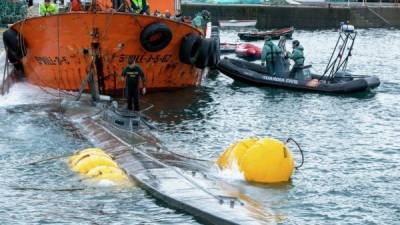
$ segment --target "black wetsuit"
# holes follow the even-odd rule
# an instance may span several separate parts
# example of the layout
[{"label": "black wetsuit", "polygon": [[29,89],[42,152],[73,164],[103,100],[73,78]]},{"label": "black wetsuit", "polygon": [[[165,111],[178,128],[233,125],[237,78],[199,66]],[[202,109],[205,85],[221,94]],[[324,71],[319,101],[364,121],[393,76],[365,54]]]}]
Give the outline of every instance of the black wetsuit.
[{"label": "black wetsuit", "polygon": [[126,91],[128,107],[129,110],[132,110],[132,99],[133,97],[134,105],[134,109],[135,111],[139,111],[139,79],[142,79],[143,83],[145,81],[143,69],[138,65],[136,65],[132,68],[129,68],[129,66],[124,69],[122,73],[122,76],[126,77]]}]

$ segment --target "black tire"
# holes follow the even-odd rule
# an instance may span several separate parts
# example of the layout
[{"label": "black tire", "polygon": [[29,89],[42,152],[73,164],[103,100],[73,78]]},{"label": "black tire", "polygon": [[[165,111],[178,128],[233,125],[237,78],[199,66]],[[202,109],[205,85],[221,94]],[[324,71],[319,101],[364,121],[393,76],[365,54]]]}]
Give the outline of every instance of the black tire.
[{"label": "black tire", "polygon": [[220,59],[219,40],[218,38],[214,38],[209,41],[211,41],[210,54],[209,52],[210,57],[208,62],[208,66],[213,69],[214,69],[219,62]]},{"label": "black tire", "polygon": [[219,35],[219,27],[217,26],[212,26],[211,28],[211,32],[214,33],[218,33]]},{"label": "black tire", "polygon": [[168,46],[172,39],[172,33],[168,26],[163,23],[154,23],[149,25],[141,32],[140,37],[140,42],[144,49],[151,52],[156,52],[161,50]]},{"label": "black tire", "polygon": [[203,39],[200,47],[198,52],[199,52],[195,65],[198,68],[203,69],[208,66],[210,55],[212,44],[212,40],[208,39]]},{"label": "black tire", "polygon": [[219,33],[213,32],[212,32],[210,36],[212,38],[214,38],[219,37]]},{"label": "black tire", "polygon": [[26,49],[24,45],[24,40],[23,40],[21,35],[16,31],[12,29],[7,29],[3,34],[3,41],[7,54],[7,56],[10,62],[14,64],[20,62],[22,58],[26,55]]},{"label": "black tire", "polygon": [[184,37],[180,48],[180,52],[179,56],[181,61],[182,62],[186,64],[193,65],[196,63],[198,57],[199,51],[202,41],[201,37],[193,34],[190,34],[185,37]]}]

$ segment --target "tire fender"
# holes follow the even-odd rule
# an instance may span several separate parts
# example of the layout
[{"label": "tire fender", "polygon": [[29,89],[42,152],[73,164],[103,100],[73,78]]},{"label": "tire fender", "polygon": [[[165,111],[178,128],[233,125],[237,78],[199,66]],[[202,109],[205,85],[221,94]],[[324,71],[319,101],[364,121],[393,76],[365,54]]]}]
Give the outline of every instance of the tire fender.
[{"label": "tire fender", "polygon": [[198,51],[199,52],[198,55],[195,65],[198,68],[203,69],[208,66],[210,57],[211,50],[212,44],[213,46],[212,40],[208,39],[203,39],[201,43],[200,47]]},{"label": "tire fender", "polygon": [[144,28],[140,35],[140,42],[144,49],[151,52],[156,52],[161,50],[167,47],[170,43],[172,39],[172,33],[170,29],[166,24],[162,23],[153,23]]},{"label": "tire fender", "polygon": [[184,64],[194,65],[196,62],[199,54],[199,50],[202,43],[202,40],[200,36],[192,34],[189,34],[183,38],[182,44],[181,44],[179,57],[181,62],[186,63]]},{"label": "tire fender", "polygon": [[4,43],[7,54],[7,56],[11,63],[15,64],[20,62],[22,58],[26,55],[26,49],[24,45],[23,46],[24,41],[22,36],[16,31],[12,29],[7,29],[3,34],[3,43]]}]

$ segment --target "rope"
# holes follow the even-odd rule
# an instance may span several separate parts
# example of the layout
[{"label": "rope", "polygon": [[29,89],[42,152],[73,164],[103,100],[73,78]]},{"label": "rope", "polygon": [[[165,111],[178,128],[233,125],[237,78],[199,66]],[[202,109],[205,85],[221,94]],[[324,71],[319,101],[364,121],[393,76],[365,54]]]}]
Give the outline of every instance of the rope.
[{"label": "rope", "polygon": [[52,157],[44,159],[43,159],[36,161],[32,162],[22,165],[23,166],[31,165],[35,165],[46,162],[60,159],[69,157],[73,155],[72,153],[72,155],[69,153],[64,155]]},{"label": "rope", "polygon": [[206,189],[201,186],[197,183],[190,179],[180,171],[175,168],[170,166],[151,156],[147,154],[142,151],[135,149],[128,143],[123,140],[117,136],[115,135],[105,127],[100,124],[96,124],[99,126],[104,129],[104,130],[123,144],[125,145],[132,150],[157,163],[158,164],[167,168],[169,168],[174,171],[181,176],[190,183],[194,186],[201,190],[205,193],[218,200],[220,200],[222,199],[218,196],[212,193]]},{"label": "rope", "polygon": [[300,165],[295,167],[295,169],[298,169],[302,167],[304,163],[304,156],[303,151],[300,146],[293,138],[289,137],[286,142],[287,143],[291,142],[290,141],[294,142],[297,146],[301,154],[302,160]]},{"label": "rope", "polygon": [[107,18],[105,29],[103,33],[103,37],[102,35],[101,40],[104,40],[106,37],[108,33],[109,28],[112,22],[112,20],[114,13],[114,9],[109,16]]},{"label": "rope", "polygon": [[5,89],[4,91],[5,87],[6,75],[6,73],[8,77],[8,52],[6,51],[5,63],[4,66],[3,77],[2,81],[1,94],[4,95],[5,93]]},{"label": "rope", "polygon": [[8,186],[11,188],[15,190],[19,190],[24,191],[28,190],[39,191],[43,191],[60,192],[64,192],[81,191],[86,189],[82,187],[80,188],[73,188],[55,189],[42,188],[30,187],[24,187],[12,186]]},{"label": "rope", "polygon": [[58,54],[57,59],[58,79],[58,88],[59,106],[60,113],[62,116],[62,105],[61,94],[60,90],[61,90],[60,84],[61,80],[61,76],[60,69],[61,71],[60,64],[60,16],[58,13],[57,18],[57,56]]}]

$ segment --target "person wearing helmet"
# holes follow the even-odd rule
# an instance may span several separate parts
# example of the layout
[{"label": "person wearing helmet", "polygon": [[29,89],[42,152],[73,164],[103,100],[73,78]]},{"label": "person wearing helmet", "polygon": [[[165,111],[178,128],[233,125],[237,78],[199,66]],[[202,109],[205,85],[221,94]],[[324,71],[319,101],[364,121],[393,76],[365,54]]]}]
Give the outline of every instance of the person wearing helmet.
[{"label": "person wearing helmet", "polygon": [[192,26],[200,30],[204,33],[204,31],[207,25],[207,21],[208,23],[210,19],[210,13],[206,10],[202,10],[202,12],[198,14],[197,15],[192,21]]},{"label": "person wearing helmet", "polygon": [[288,58],[294,61],[294,64],[291,71],[289,76],[290,78],[294,78],[297,71],[301,69],[304,65],[305,58],[304,55],[304,49],[303,47],[298,40],[294,40],[292,43],[292,49],[293,47],[292,53],[288,53]]},{"label": "person wearing helmet", "polygon": [[261,65],[266,66],[267,70],[267,73],[270,75],[274,75],[275,72],[274,67],[274,62],[279,55],[280,57],[280,55],[282,51],[277,45],[272,42],[272,38],[270,36],[266,36],[265,38],[265,42],[262,50],[261,59]]},{"label": "person wearing helmet", "polygon": [[134,103],[134,109],[135,111],[139,111],[139,80],[141,80],[143,85],[142,94],[144,95],[146,92],[146,81],[143,70],[138,64],[136,64],[135,60],[132,56],[128,58],[128,63],[127,67],[125,67],[122,73],[122,79],[124,79],[125,77],[126,82],[126,86],[127,106],[128,110],[132,110],[132,99]]}]

